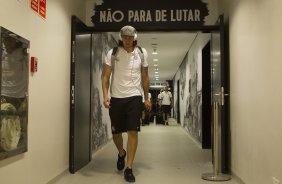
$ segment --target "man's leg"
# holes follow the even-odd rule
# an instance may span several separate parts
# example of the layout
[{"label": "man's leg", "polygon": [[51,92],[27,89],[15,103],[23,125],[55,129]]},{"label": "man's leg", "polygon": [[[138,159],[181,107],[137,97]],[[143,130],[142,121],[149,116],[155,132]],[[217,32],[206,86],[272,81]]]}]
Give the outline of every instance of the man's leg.
[{"label": "man's leg", "polygon": [[169,113],[167,113],[166,116],[166,125],[170,125],[168,123],[169,116],[170,117]]},{"label": "man's leg", "polygon": [[124,153],[123,145],[123,141],[122,134],[120,133],[118,134],[113,134],[113,140],[115,144],[115,145],[117,148],[120,156],[123,156],[125,152]]},{"label": "man's leg", "polygon": [[128,168],[132,168],[133,162],[135,157],[136,149],[137,151],[138,139],[138,132],[136,131],[129,131],[127,132],[128,134],[127,151],[127,166]]},{"label": "man's leg", "polygon": [[119,153],[118,152],[117,168],[117,169],[121,171],[122,170],[124,169],[125,165],[125,161],[126,153],[124,149],[123,148],[123,141],[122,134],[120,133],[118,134],[113,134],[113,140],[117,148]]},{"label": "man's leg", "polygon": [[165,125],[166,121],[166,117],[165,106],[162,106],[162,112],[163,122]]}]

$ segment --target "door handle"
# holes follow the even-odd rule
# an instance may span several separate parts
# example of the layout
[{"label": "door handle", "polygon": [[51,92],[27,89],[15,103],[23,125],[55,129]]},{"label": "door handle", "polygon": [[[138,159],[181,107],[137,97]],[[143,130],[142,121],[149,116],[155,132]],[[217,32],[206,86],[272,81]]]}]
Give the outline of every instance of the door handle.
[{"label": "door handle", "polygon": [[224,93],[224,87],[221,87],[221,93],[220,91],[221,99],[221,104],[223,107],[224,103],[224,98],[225,96],[229,96],[229,94],[228,93]]}]

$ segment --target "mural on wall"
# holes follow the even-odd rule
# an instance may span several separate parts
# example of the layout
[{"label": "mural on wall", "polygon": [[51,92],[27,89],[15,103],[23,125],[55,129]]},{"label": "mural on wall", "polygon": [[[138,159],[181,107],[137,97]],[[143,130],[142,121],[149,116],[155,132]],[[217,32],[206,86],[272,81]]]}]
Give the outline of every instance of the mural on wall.
[{"label": "mural on wall", "polygon": [[[180,85],[179,87],[181,91],[180,106],[180,116],[181,124],[194,138],[200,142],[202,142],[202,87],[201,82],[202,70],[198,65],[202,66],[201,56],[201,52],[199,52],[209,39],[208,35],[201,35],[202,34],[198,35],[196,40],[185,57],[179,69],[179,79],[177,78],[174,79],[175,81],[180,80]],[[203,39],[197,39],[201,36]]]},{"label": "mural on wall", "polygon": [[183,127],[187,130],[188,130],[190,134],[198,140],[201,141],[199,137],[200,137],[201,133],[201,129],[199,129],[199,111],[202,111],[199,107],[197,88],[197,80],[198,76],[197,65],[197,57],[193,54],[196,54],[192,52],[189,52],[188,55],[187,66],[187,70],[189,70],[189,74],[187,77],[189,82],[188,89],[188,94],[184,100],[186,105],[186,110],[184,113],[184,118]]},{"label": "mural on wall", "polygon": [[171,110],[173,110],[173,116],[177,122],[178,123],[180,123],[180,111],[179,106],[180,108],[180,103],[179,105],[180,101],[179,98],[181,98],[180,95],[180,80],[176,81],[178,82],[172,82],[173,84],[172,88],[173,90],[173,103],[174,101],[173,107],[175,107]]},{"label": "mural on wall", "polygon": [[28,65],[29,57],[28,51],[29,45],[29,41],[10,31],[4,28],[0,27],[1,41],[0,39],[1,47],[0,53],[1,57],[1,70],[0,74],[1,80],[1,84],[0,86],[1,92],[0,137],[0,160],[22,153],[27,151],[28,139],[27,131],[28,119],[28,97],[29,63]]},{"label": "mural on wall", "polygon": [[92,146],[92,150],[95,150],[100,146],[107,142],[107,124],[103,124],[102,119],[102,105],[99,97],[100,95],[99,89],[96,86],[93,91],[91,95],[92,97],[92,102],[91,125]]},{"label": "mural on wall", "polygon": [[96,43],[94,44],[93,45],[93,51],[92,49],[93,54],[92,65],[93,73],[96,73],[102,69],[103,62],[102,57],[103,59],[103,49],[104,51],[103,44],[104,46],[103,41],[104,33],[101,33],[97,34],[92,34],[93,43]]},{"label": "mural on wall", "polygon": [[186,83],[186,65],[187,61],[188,53],[187,53],[184,58],[180,66],[180,95],[182,100],[183,100],[185,91]]},{"label": "mural on wall", "polygon": [[117,43],[110,33],[96,33],[92,35],[93,42],[92,59],[92,82],[91,87],[92,91],[91,96],[92,102],[91,107],[92,111],[91,116],[91,120],[92,142],[92,152],[95,152],[98,148],[106,143],[109,139],[111,134],[110,129],[110,120],[108,114],[108,109],[104,108],[103,104],[102,87],[101,78],[103,66],[103,62],[107,52],[113,47],[117,45]]},{"label": "mural on wall", "polygon": [[191,87],[189,99],[189,104],[191,104],[191,116],[188,118],[190,118],[188,122],[188,129],[192,135],[200,141],[199,136],[201,129],[199,129],[199,113],[199,109],[198,104],[199,106],[197,89],[198,87],[198,73],[197,66],[198,58],[195,52],[193,55],[192,60],[191,60],[189,65],[190,67],[190,75]]},{"label": "mural on wall", "polygon": [[202,90],[198,91],[197,92],[197,101],[196,99],[197,105],[196,103],[197,111],[197,129],[196,129],[193,131],[198,133],[195,133],[195,135],[200,142],[202,142]]}]

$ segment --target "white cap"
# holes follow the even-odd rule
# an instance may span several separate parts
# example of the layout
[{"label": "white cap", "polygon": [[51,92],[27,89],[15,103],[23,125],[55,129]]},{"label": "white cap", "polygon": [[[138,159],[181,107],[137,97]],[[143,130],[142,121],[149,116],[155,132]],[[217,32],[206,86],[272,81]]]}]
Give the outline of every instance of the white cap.
[{"label": "white cap", "polygon": [[133,36],[135,41],[137,38],[137,32],[135,28],[131,26],[127,25],[127,26],[122,27],[120,31],[120,36],[126,35],[127,36]]}]

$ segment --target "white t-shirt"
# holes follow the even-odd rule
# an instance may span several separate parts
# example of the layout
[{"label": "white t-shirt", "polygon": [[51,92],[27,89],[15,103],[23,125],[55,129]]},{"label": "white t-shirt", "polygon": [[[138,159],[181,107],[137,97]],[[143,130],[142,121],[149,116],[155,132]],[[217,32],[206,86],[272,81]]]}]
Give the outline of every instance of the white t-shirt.
[{"label": "white t-shirt", "polygon": [[[114,68],[112,68],[111,85],[110,92],[112,97],[120,98],[124,98],[134,96],[142,96],[143,92],[143,89],[141,83],[141,65],[144,67],[148,67],[148,63],[147,58],[148,57],[146,49],[142,48],[142,49],[144,56],[144,62],[142,63],[136,46],[133,52],[129,53],[125,50],[123,48],[119,47],[116,54],[116,58],[114,66]],[[113,50],[111,49],[107,54],[106,58],[105,59],[105,64],[112,66],[111,59]]]},{"label": "white t-shirt", "polygon": [[172,98],[172,95],[170,91],[166,91],[168,92],[164,91],[161,93],[162,105],[171,105],[171,101],[170,98]]}]

